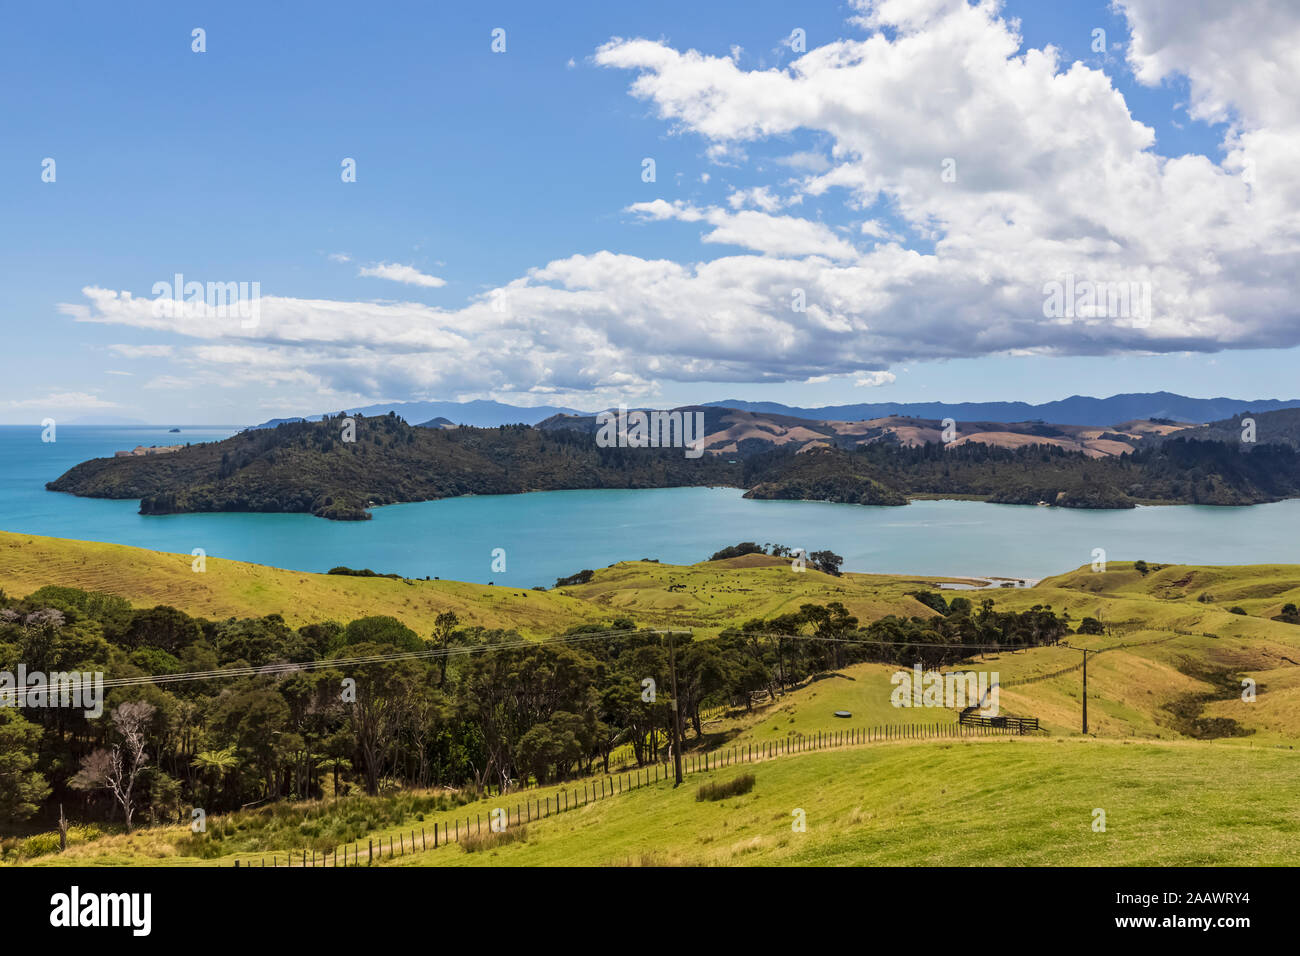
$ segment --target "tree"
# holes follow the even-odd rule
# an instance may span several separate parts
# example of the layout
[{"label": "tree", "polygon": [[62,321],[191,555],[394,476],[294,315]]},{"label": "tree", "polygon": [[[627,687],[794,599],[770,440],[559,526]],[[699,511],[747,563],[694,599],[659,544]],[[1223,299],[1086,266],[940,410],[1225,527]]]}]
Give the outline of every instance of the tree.
[{"label": "tree", "polygon": [[13,708],[0,708],[0,820],[7,822],[22,821],[33,815],[50,791],[44,776],[34,770],[37,760],[37,745],[42,734],[41,728],[27,720]]},{"label": "tree", "polygon": [[242,660],[254,666],[259,666],[279,660],[292,659],[310,659],[311,655],[300,638],[286,625],[280,615],[274,614],[257,619],[230,620],[219,626],[215,635],[215,644],[221,663],[228,663]]},{"label": "tree", "polygon": [[[348,719],[354,736],[368,795],[377,795],[382,781],[392,763],[393,754],[401,742],[402,729],[412,696],[418,689],[418,678],[412,674],[413,668],[409,662],[370,663],[356,670],[356,699],[348,705]],[[354,646],[352,653],[366,656],[387,653],[387,648],[375,644],[365,643]]]},{"label": "tree", "polygon": [[134,789],[139,774],[148,761],[145,751],[146,729],[156,711],[153,705],[143,701],[128,701],[118,706],[111,714],[113,724],[121,739],[109,750],[98,749],[82,758],[80,771],[68,781],[73,788],[87,790],[101,788],[107,789],[122,808],[126,830],[130,831],[135,810]]},{"label": "tree", "polygon": [[171,606],[160,605],[153,608],[139,610],[134,613],[122,641],[129,648],[153,648],[173,654],[200,639],[203,634],[197,621]]},{"label": "tree", "polygon": [[215,806],[213,795],[217,786],[222,782],[226,774],[239,766],[239,760],[232,746],[221,750],[209,750],[197,754],[193,763],[211,780],[215,777],[215,783],[209,782],[208,800],[209,806]]},{"label": "tree", "polygon": [[841,576],[841,568],[844,558],[828,550],[824,550],[810,553],[809,559],[815,569],[834,576]]},{"label": "tree", "polygon": [[753,554],[761,554],[766,553],[764,548],[754,542],[748,541],[727,547],[712,554],[708,560],[713,561],[721,560]]},{"label": "tree", "polygon": [[450,649],[452,636],[459,622],[455,612],[447,611],[437,615],[431,640],[433,647],[443,652],[439,662],[439,687],[445,685],[447,668],[447,653]]},{"label": "tree", "polygon": [[353,621],[346,626],[343,633],[343,643],[348,646],[366,643],[391,645],[401,650],[414,651],[424,649],[424,646],[414,631],[407,627],[394,617],[381,615],[362,618]]}]

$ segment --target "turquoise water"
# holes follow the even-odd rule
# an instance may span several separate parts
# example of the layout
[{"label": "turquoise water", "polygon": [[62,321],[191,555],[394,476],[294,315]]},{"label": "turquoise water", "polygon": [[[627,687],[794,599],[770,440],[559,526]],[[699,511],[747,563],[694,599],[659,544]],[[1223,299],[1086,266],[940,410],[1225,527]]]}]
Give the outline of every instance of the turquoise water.
[{"label": "turquoise water", "polygon": [[[386,572],[525,587],[554,584],[555,578],[619,561],[647,557],[670,563],[692,563],[738,541],[774,542],[844,555],[844,570],[1038,578],[1090,563],[1094,548],[1104,548],[1108,559],[1219,564],[1299,562],[1300,500],[1243,508],[1155,507],[1124,511],[1087,511],[950,501],[922,501],[898,508],[742,499],[740,490],[697,488],[620,491],[567,491],[463,498],[380,507],[368,522],[332,522],[308,516],[235,514],[140,516],[137,502],[83,499],[45,491],[43,484],[78,462],[136,446],[217,440],[232,433],[230,429],[186,428],[177,436],[162,428],[59,427],[56,443],[41,443],[38,427],[0,426],[0,529],[60,537],[105,541],[185,554],[201,547],[209,555],[308,571],[323,571],[340,564]],[[505,549],[506,572],[492,571],[493,549]]]}]

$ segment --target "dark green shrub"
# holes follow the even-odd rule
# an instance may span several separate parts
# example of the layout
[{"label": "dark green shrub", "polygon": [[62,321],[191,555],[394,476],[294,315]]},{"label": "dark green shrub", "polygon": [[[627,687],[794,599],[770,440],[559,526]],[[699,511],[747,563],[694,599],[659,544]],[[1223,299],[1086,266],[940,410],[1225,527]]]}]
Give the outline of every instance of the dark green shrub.
[{"label": "dark green shrub", "polygon": [[697,802],[721,800],[731,796],[741,795],[751,791],[755,783],[755,777],[751,772],[725,782],[710,782],[703,784],[698,788],[696,796]]}]

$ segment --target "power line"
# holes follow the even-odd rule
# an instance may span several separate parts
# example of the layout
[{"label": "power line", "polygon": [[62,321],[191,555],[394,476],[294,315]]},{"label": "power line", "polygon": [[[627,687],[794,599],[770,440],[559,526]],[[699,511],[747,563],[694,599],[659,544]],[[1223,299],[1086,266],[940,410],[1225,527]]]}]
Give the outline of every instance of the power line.
[{"label": "power line", "polygon": [[[621,630],[566,635],[541,641],[521,640],[482,645],[438,648],[349,658],[332,658],[301,662],[280,662],[259,666],[248,666],[202,671],[180,672],[109,679],[98,682],[91,681],[59,682],[54,686],[59,691],[77,692],[88,687],[118,688],[150,684],[166,684],[254,676],[272,676],[345,667],[364,666],[368,664],[464,656],[495,650],[589,643],[608,639],[671,634],[692,634],[689,629],[643,629],[635,631]],[[35,691],[31,688],[16,688],[11,691],[0,691],[0,700],[15,698],[25,699]]]},{"label": "power line", "polygon": [[[590,643],[615,638],[692,634],[691,629],[642,629],[634,631],[621,630],[565,635],[541,641],[523,639],[484,645],[436,648],[349,658],[332,658],[299,662],[279,662],[271,664],[109,679],[98,683],[92,681],[58,682],[57,691],[77,692],[87,687],[118,688],[154,684],[168,684],[260,676],[276,676],[338,668],[365,666],[369,664],[458,657],[496,650]],[[815,635],[762,633],[753,636],[773,639],[881,647],[926,647],[987,652],[1045,645],[1006,645],[993,642],[976,644],[908,641],[884,641]],[[35,691],[31,688],[16,688],[11,691],[0,691],[0,699],[25,699]]]}]

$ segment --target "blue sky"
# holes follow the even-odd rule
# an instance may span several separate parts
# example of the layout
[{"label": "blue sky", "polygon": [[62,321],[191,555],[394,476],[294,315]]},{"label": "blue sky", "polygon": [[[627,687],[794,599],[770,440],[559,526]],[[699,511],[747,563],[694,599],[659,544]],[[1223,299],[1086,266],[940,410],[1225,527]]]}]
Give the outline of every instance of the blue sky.
[{"label": "blue sky", "polygon": [[[610,3],[433,5],[421,3],[234,4],[55,4],[13,8],[1,39],[0,207],[7,373],[0,389],[0,421],[93,414],[200,423],[240,423],[370,400],[496,398],[521,404],[558,403],[594,407],[619,396],[682,403],[731,397],[809,405],[871,401],[1048,400],[1065,396],[1165,389],[1197,396],[1295,397],[1293,342],[1259,332],[1161,339],[1151,351],[1103,343],[1025,341],[1036,354],[1016,355],[1014,337],[963,354],[964,324],[944,332],[953,348],[910,350],[896,342],[849,357],[841,339],[811,339],[787,360],[764,362],[762,342],[703,342],[651,360],[654,315],[633,335],[607,332],[562,342],[567,315],[583,315],[584,302],[546,303],[546,317],[496,332],[520,340],[502,357],[467,306],[548,262],[602,254],[690,265],[723,257],[780,258],[782,251],[703,238],[698,215],[655,218],[628,208],[658,200],[723,219],[746,189],[783,187],[790,202],[767,213],[809,220],[869,251],[859,225],[869,217],[902,249],[934,257],[937,240],[888,189],[870,201],[786,185],[799,171],[791,157],[816,155],[833,167],[836,128],[795,128],[755,137],[665,115],[670,77],[647,96],[630,93],[630,83],[654,68],[597,63],[596,53],[614,38],[644,38],[669,49],[731,60],[746,75],[787,68],[799,55],[785,44],[794,27],[805,31],[808,49],[881,31],[892,42],[900,27],[863,28],[846,22],[863,11],[839,3]],[[263,294],[298,303],[413,303],[433,309],[392,319],[416,324],[445,313],[459,340],[428,374],[399,333],[349,349],[347,336],[315,327],[288,347],[281,335],[234,342],[248,353],[215,353],[224,339],[107,318],[81,291],[90,286],[148,298],[153,284],[178,272],[202,281],[258,281]],[[1220,164],[1234,118],[1213,122],[1188,116],[1189,82],[1175,71],[1155,85],[1139,84],[1126,57],[1130,21],[1107,3],[1006,4],[996,18],[1019,23],[1022,50],[1055,45],[1063,72],[1076,60],[1110,78],[1134,120],[1154,130],[1153,152],[1167,158],[1196,153]],[[603,355],[600,368],[554,370],[555,361],[526,362],[549,349]],[[414,285],[359,274],[381,264],[407,266],[444,284]],[[858,367],[894,376],[875,388],[856,385]],[[840,363],[826,381],[815,374],[820,353]],[[341,183],[340,161],[355,158],[357,182]],[[1094,28],[1107,31],[1107,54],[1090,51]],[[496,27],[506,29],[506,53],[489,49]],[[190,50],[195,27],[206,30],[206,53]],[[56,160],[56,182],[41,182],[41,163]],[[641,180],[644,157],[656,161],[655,182]],[[500,363],[496,376],[466,371],[479,363]]]}]

